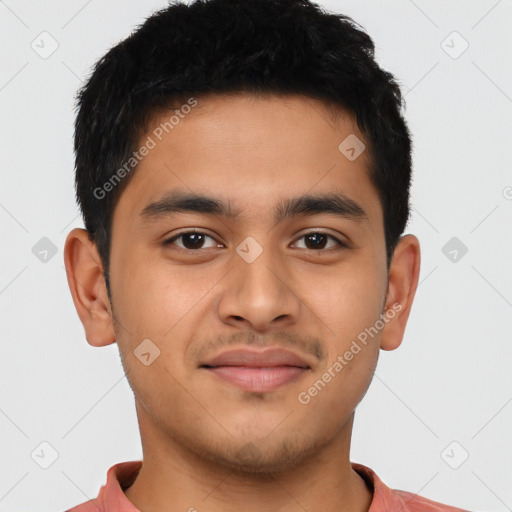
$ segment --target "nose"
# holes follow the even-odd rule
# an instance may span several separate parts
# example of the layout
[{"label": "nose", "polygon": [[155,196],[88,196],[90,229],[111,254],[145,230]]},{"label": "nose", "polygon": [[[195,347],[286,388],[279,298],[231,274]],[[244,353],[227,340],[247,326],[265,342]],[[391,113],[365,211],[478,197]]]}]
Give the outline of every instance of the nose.
[{"label": "nose", "polygon": [[257,259],[249,263],[235,254],[234,268],[229,272],[224,281],[220,299],[217,304],[219,317],[223,323],[236,327],[261,332],[289,327],[298,322],[301,311],[301,302],[295,290],[293,279],[283,263],[279,261],[279,257],[269,249],[264,249]]}]

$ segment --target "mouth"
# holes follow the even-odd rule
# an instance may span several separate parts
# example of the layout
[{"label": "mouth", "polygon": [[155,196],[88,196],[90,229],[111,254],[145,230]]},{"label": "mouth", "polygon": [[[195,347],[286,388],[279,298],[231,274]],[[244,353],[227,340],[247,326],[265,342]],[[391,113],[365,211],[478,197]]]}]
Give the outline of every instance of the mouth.
[{"label": "mouth", "polygon": [[228,382],[246,391],[262,393],[272,391],[305,375],[312,368],[305,359],[292,352],[277,348],[272,348],[262,351],[258,350],[241,349],[227,351],[200,365],[200,367],[216,377]]}]

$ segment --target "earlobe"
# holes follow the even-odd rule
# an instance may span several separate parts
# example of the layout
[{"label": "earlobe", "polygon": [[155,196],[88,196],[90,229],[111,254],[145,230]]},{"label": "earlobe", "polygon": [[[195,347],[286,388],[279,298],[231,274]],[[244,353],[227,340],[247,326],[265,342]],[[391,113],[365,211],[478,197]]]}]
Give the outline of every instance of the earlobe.
[{"label": "earlobe", "polygon": [[68,283],[75,307],[85,330],[87,341],[94,346],[104,346],[115,342],[115,332],[113,327],[112,314],[103,275],[103,267],[95,243],[90,240],[88,232],[80,228],[76,228],[69,233],[66,239],[64,251],[64,259]]},{"label": "earlobe", "polygon": [[419,240],[413,235],[405,235],[399,241],[395,249],[390,266],[388,284],[388,291],[386,301],[386,308],[389,312],[388,319],[382,332],[380,348],[384,350],[393,350],[399,347],[402,341],[415,294],[418,284],[421,258]]}]

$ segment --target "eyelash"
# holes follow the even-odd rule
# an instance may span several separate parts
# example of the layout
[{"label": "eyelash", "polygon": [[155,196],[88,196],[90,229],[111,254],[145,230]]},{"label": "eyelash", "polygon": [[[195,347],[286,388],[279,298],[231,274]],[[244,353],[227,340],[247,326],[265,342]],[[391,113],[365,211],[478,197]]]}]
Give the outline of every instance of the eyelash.
[{"label": "eyelash", "polygon": [[[321,249],[302,249],[311,252],[326,252],[332,250],[348,249],[348,245],[339,240],[338,238],[330,234],[319,231],[313,231],[305,234],[298,238],[297,241],[302,239],[310,235],[322,235],[335,241],[338,246],[337,248]],[[193,234],[200,234],[215,240],[212,236],[206,233],[198,231],[187,231],[178,234],[164,241],[163,244],[165,246],[173,245],[174,241],[186,235]],[[205,249],[189,249],[178,247],[180,250],[185,251],[191,253],[195,252],[199,252]]]}]

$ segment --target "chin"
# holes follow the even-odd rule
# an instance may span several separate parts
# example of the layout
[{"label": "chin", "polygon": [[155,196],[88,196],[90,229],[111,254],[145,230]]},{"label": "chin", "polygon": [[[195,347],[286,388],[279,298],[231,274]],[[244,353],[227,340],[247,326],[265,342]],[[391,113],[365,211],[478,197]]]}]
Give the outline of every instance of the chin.
[{"label": "chin", "polygon": [[244,444],[240,443],[241,447],[227,446],[201,450],[200,455],[216,465],[221,466],[241,476],[259,477],[263,479],[270,479],[299,465],[303,462],[314,457],[320,451],[320,443],[309,443],[304,440],[291,440],[287,438],[271,445],[260,440],[248,441]]}]

